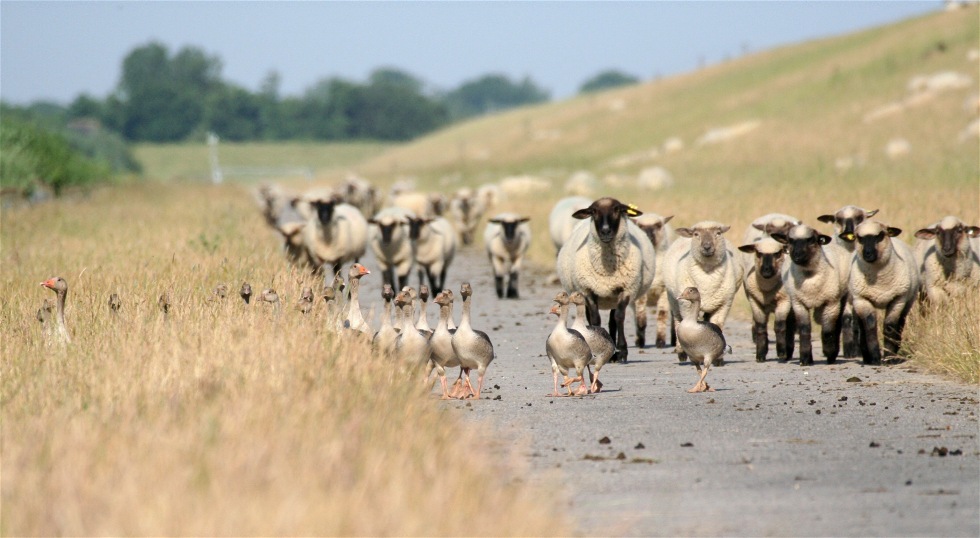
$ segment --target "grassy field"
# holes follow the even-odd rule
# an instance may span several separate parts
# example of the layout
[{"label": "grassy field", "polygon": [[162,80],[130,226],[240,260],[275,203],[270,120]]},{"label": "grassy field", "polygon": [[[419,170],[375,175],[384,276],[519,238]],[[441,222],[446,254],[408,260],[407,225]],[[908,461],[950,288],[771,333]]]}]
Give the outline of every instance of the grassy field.
[{"label": "grassy field", "polygon": [[[241,187],[150,184],[101,190],[84,199],[65,199],[34,208],[3,211],[2,226],[3,299],[0,308],[3,343],[0,390],[2,401],[2,535],[540,535],[572,531],[554,516],[561,496],[537,492],[523,483],[519,461],[434,405],[389,362],[374,357],[367,342],[336,339],[326,330],[322,307],[306,318],[289,311],[278,317],[265,303],[246,308],[235,292],[244,280],[259,289],[270,285],[294,300],[303,284],[314,284],[311,277],[288,269]],[[42,300],[54,295],[37,283],[56,274],[69,280],[67,319],[74,341],[66,347],[44,335],[34,315]],[[124,301],[117,319],[110,315],[106,300],[115,291]],[[220,282],[235,290],[226,301],[215,301],[211,290]],[[157,306],[157,297],[169,291],[174,306],[166,318]]]},{"label": "grassy field", "polygon": [[[521,481],[521,462],[434,406],[358,342],[337,341],[322,329],[323,317],[277,316],[263,305],[245,309],[239,300],[213,301],[211,291],[217,283],[274,287],[294,298],[311,278],[287,268],[242,185],[201,185],[209,175],[206,146],[138,146],[149,181],[72,197],[31,208],[5,208],[0,216],[3,354],[0,370],[3,511],[0,530],[3,535],[100,534],[228,535],[232,534],[539,535],[575,532],[560,522],[562,499],[535,490]],[[980,224],[980,156],[976,138],[959,139],[960,132],[977,116],[977,61],[966,58],[980,40],[980,20],[974,10],[939,13],[889,27],[753,55],[679,77],[478,119],[404,145],[221,144],[223,166],[312,167],[317,185],[336,181],[352,170],[385,187],[400,178],[413,177],[421,189],[443,190],[495,181],[510,174],[532,174],[552,181],[551,191],[504,200],[500,209],[530,214],[535,237],[530,260],[544,270],[553,266],[554,252],[547,234],[547,214],[570,174],[585,169],[600,178],[594,196],[613,195],[649,211],[673,215],[677,227],[708,219],[731,223],[735,243],[751,220],[770,211],[791,213],[829,233],[815,218],[849,203],[880,210],[878,219],[903,229],[902,238],[950,213]],[[965,365],[974,384],[980,357],[976,337],[943,332],[942,315],[914,317],[907,328],[914,355],[948,355]],[[75,342],[65,348],[45,338],[33,314],[50,293],[37,283],[58,274],[70,283],[68,316]],[[870,122],[862,119],[878,107],[907,99],[912,77],[953,70],[973,77],[968,87],[920,95],[900,111]],[[758,120],[758,129],[716,145],[694,143],[709,129]],[[677,180],[671,188],[643,191],[633,180],[643,168],[663,165]],[[974,296],[950,307],[953,318],[980,329]],[[910,153],[892,160],[883,150],[897,136],[910,141]],[[105,300],[115,290],[125,301],[118,319],[110,317]],[[165,320],[155,301],[165,291],[172,293],[174,309]],[[680,152],[652,154],[675,135],[685,142]],[[305,179],[279,178],[297,188],[311,184]],[[734,316],[749,317],[740,294]],[[846,170],[836,164],[845,157],[855,164]],[[954,339],[949,352],[933,346]],[[613,174],[622,180],[613,186],[603,180]]]}]

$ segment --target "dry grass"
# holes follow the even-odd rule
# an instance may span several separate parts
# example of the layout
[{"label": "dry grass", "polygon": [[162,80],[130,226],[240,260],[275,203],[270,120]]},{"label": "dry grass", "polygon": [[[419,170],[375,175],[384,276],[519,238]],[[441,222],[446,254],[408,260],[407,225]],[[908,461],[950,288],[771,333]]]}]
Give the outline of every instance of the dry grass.
[{"label": "dry grass", "polygon": [[[98,191],[86,199],[62,200],[30,209],[6,209],[2,215],[3,296],[0,309],[4,356],[0,365],[2,408],[2,535],[520,535],[567,534],[571,530],[554,517],[560,499],[537,492],[523,482],[521,465],[511,449],[495,448],[403,378],[363,342],[336,339],[327,330],[321,302],[316,313],[305,317],[291,308],[308,278],[287,269],[246,195],[237,188],[145,185]],[[70,285],[67,319],[75,341],[66,347],[46,339],[33,315],[43,299],[53,295],[37,283],[52,275],[64,276]],[[287,301],[280,318],[265,303],[246,307],[234,294],[225,301],[208,301],[214,285],[224,281],[235,291],[243,281],[277,288]],[[156,306],[156,297],[170,289],[174,307],[166,320]],[[118,292],[124,304],[117,320],[106,305],[109,293]]]},{"label": "dry grass", "polygon": [[913,358],[913,361],[931,371],[953,377],[974,385],[980,385],[980,286],[976,286],[973,290],[943,304],[916,308],[909,317],[903,336],[903,353]]}]

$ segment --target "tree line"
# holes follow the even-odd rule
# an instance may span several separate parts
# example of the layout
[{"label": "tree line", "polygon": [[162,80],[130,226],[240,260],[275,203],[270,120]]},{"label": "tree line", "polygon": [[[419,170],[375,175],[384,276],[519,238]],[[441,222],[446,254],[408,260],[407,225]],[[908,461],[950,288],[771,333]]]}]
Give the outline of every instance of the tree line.
[{"label": "tree line", "polygon": [[[122,62],[120,79],[114,91],[103,100],[84,93],[76,97],[66,108],[42,102],[24,108],[4,106],[4,111],[45,117],[54,123],[93,119],[128,142],[176,142],[202,139],[209,131],[228,141],[320,140],[335,141],[367,139],[393,141],[405,141],[468,117],[550,100],[550,94],[528,77],[517,81],[500,74],[486,74],[447,92],[430,91],[422,80],[404,71],[389,67],[375,69],[363,83],[336,77],[322,79],[297,96],[280,96],[280,77],[275,71],[268,74],[255,92],[223,79],[221,58],[189,45],[173,53],[162,43],[152,42],[133,49]],[[584,82],[579,91],[586,92],[637,82],[638,78],[609,69]]]}]

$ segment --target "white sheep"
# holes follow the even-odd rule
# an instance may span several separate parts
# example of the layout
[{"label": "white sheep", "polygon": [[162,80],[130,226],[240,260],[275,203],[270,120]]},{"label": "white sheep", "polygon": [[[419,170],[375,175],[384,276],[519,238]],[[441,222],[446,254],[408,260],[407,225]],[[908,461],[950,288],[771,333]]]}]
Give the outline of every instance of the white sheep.
[{"label": "white sheep", "polygon": [[941,304],[950,297],[960,295],[969,290],[975,290],[980,283],[980,254],[974,244],[980,236],[980,227],[966,225],[956,216],[946,216],[940,221],[929,227],[918,230],[914,235],[919,239],[915,251],[917,263],[920,269],[922,287],[919,298],[934,304]]},{"label": "white sheep", "polygon": [[[742,266],[735,258],[734,249],[730,242],[722,236],[731,227],[714,221],[701,221],[688,228],[676,228],[675,233],[679,236],[669,247],[664,263],[664,279],[675,327],[682,319],[677,297],[688,287],[695,287],[702,291],[700,309],[705,319],[723,329],[726,319],[742,280]],[[679,345],[679,358],[683,360],[687,357]]]},{"label": "white sheep", "polygon": [[[658,269],[655,273],[649,292],[642,294],[635,300],[638,332],[636,336],[636,345],[642,348],[645,344],[645,331],[639,332],[639,326],[645,328],[647,324],[646,318],[648,305],[655,309],[656,329],[656,346],[660,348],[666,346],[666,338],[668,327],[672,327],[669,304],[664,281],[663,271]],[[634,223],[646,234],[654,248],[656,260],[655,267],[663,268],[666,253],[676,236],[669,222],[674,216],[664,217],[652,212],[645,212],[644,214],[633,219]]]},{"label": "white sheep", "polygon": [[[834,225],[834,242],[849,252],[853,254],[855,250],[855,236],[854,232],[857,226],[878,213],[879,209],[869,210],[853,205],[847,205],[839,209],[833,214],[820,215],[816,220]],[[858,347],[858,324],[854,317],[852,301],[848,301],[844,308],[842,323],[843,357],[856,357],[860,355]]]},{"label": "white sheep", "polygon": [[365,253],[367,241],[367,222],[358,209],[348,204],[341,203],[334,199],[313,198],[305,200],[311,213],[302,231],[304,244],[311,264],[315,272],[328,272],[335,275],[345,263],[358,261]]},{"label": "white sheep", "polygon": [[371,225],[369,236],[369,243],[382,273],[383,283],[391,285],[393,289],[401,289],[407,285],[410,273],[414,263],[414,247],[409,238],[409,220],[415,216],[411,211],[400,207],[389,207],[381,210],[368,221]]},{"label": "white sheep", "polygon": [[415,264],[418,266],[420,285],[424,282],[423,271],[428,280],[430,290],[434,293],[442,292],[446,281],[446,273],[454,258],[457,246],[456,233],[449,221],[442,217],[429,218],[409,217],[409,239],[414,242]]},{"label": "white sheep", "polygon": [[[531,239],[531,229],[527,223],[529,218],[510,213],[500,213],[489,220],[484,232],[484,242],[488,256],[492,265],[495,279],[495,286],[498,298],[519,298],[518,285],[518,278],[525,254],[530,245]],[[507,280],[505,292],[505,277]]]},{"label": "white sheep", "polygon": [[395,195],[391,197],[390,206],[395,207],[402,208],[411,212],[415,215],[421,217],[430,217],[435,216],[432,200],[429,194],[414,191],[412,192],[406,192]]},{"label": "white sheep", "polygon": [[549,230],[552,241],[555,246],[556,251],[560,251],[562,246],[571,234],[574,227],[582,222],[572,217],[573,213],[581,209],[588,207],[593,201],[582,196],[572,196],[561,199],[555,203],[549,216]]},{"label": "white sheep", "polygon": [[879,346],[877,324],[877,309],[884,309],[883,332],[886,354],[893,357],[898,351],[905,322],[919,289],[920,277],[914,254],[910,246],[896,238],[902,230],[869,220],[856,227],[854,234],[858,247],[852,259],[848,287],[856,319],[861,330],[860,349],[864,362],[870,364],[880,364],[882,353]]},{"label": "white sheep", "polygon": [[334,190],[335,195],[341,200],[359,209],[363,215],[368,216],[373,215],[377,211],[381,204],[381,198],[380,193],[376,187],[371,184],[368,180],[353,174],[351,174],[339,185]]},{"label": "white sheep", "polygon": [[[776,340],[777,357],[789,359],[792,349],[792,336],[795,329],[795,317],[790,315],[791,305],[782,283],[782,271],[785,249],[783,245],[770,237],[764,237],[738,247],[742,254],[751,256],[752,264],[747,267],[743,265],[743,288],[751,309],[753,318],[753,339],[756,349],[756,362],[764,362],[768,351],[768,318],[772,314],[776,320],[774,328]],[[787,354],[787,345],[791,348]]]},{"label": "white sheep", "polygon": [[462,188],[455,193],[449,203],[449,214],[460,239],[465,246],[472,243],[474,233],[482,218],[486,208],[485,202],[472,189]]},{"label": "white sheep", "polygon": [[587,320],[592,325],[601,325],[599,309],[609,309],[609,333],[616,341],[618,361],[626,363],[628,354],[625,333],[625,309],[632,303],[635,316],[635,299],[649,290],[655,275],[655,253],[652,244],[644,232],[629,219],[643,214],[634,206],[628,205],[613,198],[605,197],[594,201],[589,207],[576,211],[573,217],[586,221],[576,227],[559,252],[557,260],[557,272],[563,288],[570,293],[578,291],[585,295]]},{"label": "white sheep", "polygon": [[[782,270],[783,288],[790,301],[800,342],[800,365],[813,365],[811,337],[811,314],[821,326],[821,340],[823,353],[830,365],[835,362],[840,350],[841,317],[843,306],[847,300],[848,275],[850,270],[850,254],[837,244],[833,244],[830,236],[820,234],[810,226],[800,224],[791,228],[788,233],[773,233],[772,238],[787,247],[791,263]],[[792,333],[788,333],[786,355],[780,356],[780,360],[788,360],[792,352]],[[786,320],[777,313],[776,323]]]}]

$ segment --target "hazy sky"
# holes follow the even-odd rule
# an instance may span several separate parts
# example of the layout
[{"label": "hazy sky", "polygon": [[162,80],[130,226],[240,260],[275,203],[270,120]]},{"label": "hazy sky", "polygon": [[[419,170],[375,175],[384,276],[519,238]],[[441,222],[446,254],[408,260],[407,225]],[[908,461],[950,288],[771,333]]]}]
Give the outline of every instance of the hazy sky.
[{"label": "hazy sky", "polygon": [[709,63],[778,45],[854,31],[941,9],[941,1],[663,2],[95,2],[49,2],[1,0],[0,5],[0,99],[21,105],[42,98],[66,104],[83,92],[102,99],[117,85],[123,58],[136,47],[156,40],[166,45],[172,54],[185,45],[195,46],[223,60],[222,77],[254,92],[270,70],[281,74],[281,95],[298,95],[319,80],[335,75],[361,82],[376,67],[394,66],[414,74],[435,89],[446,90],[490,72],[517,78],[528,76],[558,99],[573,95],[584,80],[604,69],[615,68],[645,79],[693,70],[701,59]]}]

